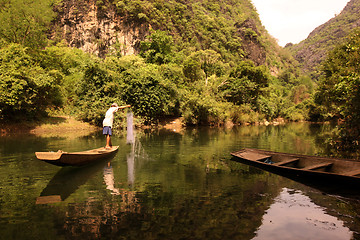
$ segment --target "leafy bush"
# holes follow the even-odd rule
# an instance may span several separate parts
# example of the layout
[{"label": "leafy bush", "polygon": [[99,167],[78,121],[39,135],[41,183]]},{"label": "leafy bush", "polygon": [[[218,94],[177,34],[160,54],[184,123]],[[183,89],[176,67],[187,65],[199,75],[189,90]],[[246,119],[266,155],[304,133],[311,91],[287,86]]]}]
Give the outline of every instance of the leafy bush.
[{"label": "leafy bush", "polygon": [[147,37],[147,41],[145,41],[141,42],[141,49],[140,56],[141,56],[147,60],[145,61],[149,63],[162,64],[171,62],[172,58],[172,54],[173,42],[172,37],[166,34],[165,32],[161,31],[156,31],[151,34],[151,35]]},{"label": "leafy bush", "polygon": [[183,62],[183,72],[188,82],[193,83],[193,82],[205,80],[205,84],[207,84],[208,80],[211,76],[215,76],[219,77],[227,74],[227,70],[229,69],[228,64],[223,63],[221,55],[212,50],[202,50],[191,53]]},{"label": "leafy bush", "polygon": [[139,69],[129,69],[124,72],[122,76],[123,78],[123,82],[121,91],[122,93],[122,97],[126,103],[131,104],[134,108],[134,113],[145,118],[149,123],[159,118],[176,115],[175,111],[178,107],[178,103],[176,86],[171,84],[163,79],[158,70],[158,67],[154,65],[147,65]]},{"label": "leafy bush", "polygon": [[268,84],[270,77],[265,67],[263,66],[256,67],[253,62],[248,61],[244,62],[241,62],[230,74],[228,79],[220,88],[225,99],[237,105],[248,103],[254,105],[255,105],[258,97],[263,94],[264,88],[268,86]]},{"label": "leafy bush", "polygon": [[182,101],[181,109],[184,119],[185,123],[188,125],[220,125],[225,123],[228,114],[229,104],[215,101],[215,99],[210,97],[210,96],[187,92],[184,97]]},{"label": "leafy bush", "polygon": [[264,119],[264,115],[260,114],[252,109],[252,108],[253,107],[248,104],[244,104],[239,106],[236,105],[232,107],[232,110],[230,116],[231,121],[236,124],[250,124],[259,122],[263,120]]},{"label": "leafy bush", "polygon": [[32,118],[46,114],[46,109],[49,107],[56,107],[61,106],[62,102],[60,87],[63,77],[61,73],[57,70],[47,71],[40,66],[35,62],[33,57],[27,54],[27,49],[17,44],[10,44],[0,49],[0,117],[9,119],[14,118]]},{"label": "leafy bush", "polygon": [[356,32],[351,35],[346,43],[339,46],[330,53],[323,65],[323,77],[319,85],[318,91],[315,96],[315,103],[324,106],[327,112],[336,117],[345,119],[350,125],[358,126],[358,122],[360,121],[360,71],[359,67],[360,57],[360,32]]},{"label": "leafy bush", "polygon": [[120,86],[113,81],[112,76],[108,72],[105,66],[101,63],[97,62],[94,62],[85,67],[83,78],[79,81],[75,87],[76,98],[74,102],[74,106],[77,110],[78,115],[82,120],[86,121],[91,122],[97,125],[101,125],[104,115],[107,109],[114,102],[118,102],[118,104],[121,104]]},{"label": "leafy bush", "polygon": [[54,2],[53,0],[39,0],[35,1],[17,0],[10,0],[4,1],[0,4],[0,37],[11,43],[17,43],[31,48],[32,49],[38,49],[46,46],[47,40],[46,32],[48,27],[55,15],[52,9]]}]

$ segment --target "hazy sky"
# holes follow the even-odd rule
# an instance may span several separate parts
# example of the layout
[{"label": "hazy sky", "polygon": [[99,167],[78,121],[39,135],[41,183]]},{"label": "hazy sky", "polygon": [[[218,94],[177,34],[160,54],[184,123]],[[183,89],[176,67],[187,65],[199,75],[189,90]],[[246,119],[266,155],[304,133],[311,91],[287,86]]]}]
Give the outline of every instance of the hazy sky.
[{"label": "hazy sky", "polygon": [[335,16],[335,14],[339,14],[350,0],[251,0],[256,8],[262,22],[262,23],[270,34],[277,39],[280,46],[283,46],[287,43],[291,42],[295,44],[307,38],[310,32],[320,25],[326,22]]}]

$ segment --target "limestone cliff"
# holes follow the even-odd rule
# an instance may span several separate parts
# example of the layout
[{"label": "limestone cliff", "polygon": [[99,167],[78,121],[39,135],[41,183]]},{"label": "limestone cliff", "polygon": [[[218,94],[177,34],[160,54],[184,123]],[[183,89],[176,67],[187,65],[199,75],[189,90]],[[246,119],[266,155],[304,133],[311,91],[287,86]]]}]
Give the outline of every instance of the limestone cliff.
[{"label": "limestone cliff", "polygon": [[54,21],[51,37],[57,42],[65,40],[68,46],[78,48],[101,57],[115,49],[123,55],[138,54],[140,49],[140,44],[150,33],[150,29],[161,30],[171,34],[178,52],[186,48],[191,51],[211,49],[219,53],[225,60],[233,63],[246,59],[253,61],[256,65],[268,65],[275,76],[281,69],[285,69],[292,64],[292,60],[284,59],[284,50],[279,47],[262,25],[250,0],[227,0],[220,6],[216,1],[211,3],[198,0],[185,1],[179,0],[174,1],[140,0],[62,0],[62,4],[56,7],[57,17]]},{"label": "limestone cliff", "polygon": [[64,39],[70,47],[75,47],[98,56],[103,57],[111,50],[110,46],[117,46],[121,51],[121,55],[128,55],[136,53],[140,41],[144,40],[149,31],[149,25],[145,23],[138,23],[134,22],[130,23],[124,20],[124,17],[117,13],[115,8],[112,4],[98,5],[96,0],[76,1],[78,0],[64,0],[61,6],[58,6],[55,10],[58,14],[57,18],[54,22],[52,38],[57,40]]}]

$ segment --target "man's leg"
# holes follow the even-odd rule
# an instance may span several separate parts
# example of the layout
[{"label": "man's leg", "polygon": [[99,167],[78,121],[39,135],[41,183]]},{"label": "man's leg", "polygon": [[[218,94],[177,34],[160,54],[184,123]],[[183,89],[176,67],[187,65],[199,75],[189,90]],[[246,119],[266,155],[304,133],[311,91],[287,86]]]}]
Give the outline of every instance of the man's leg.
[{"label": "man's leg", "polygon": [[105,148],[111,148],[111,137],[108,133],[108,135],[106,135],[106,144]]}]

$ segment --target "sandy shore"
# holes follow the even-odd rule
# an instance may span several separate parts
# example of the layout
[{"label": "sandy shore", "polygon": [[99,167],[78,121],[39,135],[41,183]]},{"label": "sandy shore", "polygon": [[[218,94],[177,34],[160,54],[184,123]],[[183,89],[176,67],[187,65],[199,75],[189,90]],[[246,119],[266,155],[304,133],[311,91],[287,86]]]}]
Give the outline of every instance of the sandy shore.
[{"label": "sandy shore", "polygon": [[44,137],[77,137],[89,135],[93,132],[101,130],[100,128],[89,124],[84,122],[79,121],[71,117],[63,116],[58,116],[56,117],[51,117],[40,123],[16,123],[4,124],[0,125],[0,135],[2,136],[24,134],[29,134]]},{"label": "sandy shore", "polygon": [[[21,123],[0,124],[0,136],[22,135],[24,134],[35,135],[41,137],[69,137],[74,138],[88,135],[94,132],[102,130],[98,127],[97,127],[85,122],[79,121],[72,117],[66,116],[58,116],[54,117],[50,117],[46,119],[41,122]],[[160,124],[156,127],[166,129],[174,132],[181,133],[184,129],[181,117],[176,119],[170,119]]]}]

